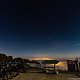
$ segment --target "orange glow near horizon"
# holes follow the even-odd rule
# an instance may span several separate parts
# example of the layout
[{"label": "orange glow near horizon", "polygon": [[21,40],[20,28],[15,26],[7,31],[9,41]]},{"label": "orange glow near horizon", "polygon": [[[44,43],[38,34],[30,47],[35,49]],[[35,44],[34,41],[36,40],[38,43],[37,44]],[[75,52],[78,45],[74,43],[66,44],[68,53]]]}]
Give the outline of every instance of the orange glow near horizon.
[{"label": "orange glow near horizon", "polygon": [[[64,70],[67,70],[67,62],[63,61],[65,62],[60,62],[57,64],[55,65],[57,66]],[[32,58],[32,60],[52,60],[56,58],[44,57],[34,57],[36,58]],[[50,64],[48,65],[54,66],[54,64]]]},{"label": "orange glow near horizon", "polygon": [[52,60],[52,58],[46,57],[40,57],[36,58],[33,58],[33,60]]}]

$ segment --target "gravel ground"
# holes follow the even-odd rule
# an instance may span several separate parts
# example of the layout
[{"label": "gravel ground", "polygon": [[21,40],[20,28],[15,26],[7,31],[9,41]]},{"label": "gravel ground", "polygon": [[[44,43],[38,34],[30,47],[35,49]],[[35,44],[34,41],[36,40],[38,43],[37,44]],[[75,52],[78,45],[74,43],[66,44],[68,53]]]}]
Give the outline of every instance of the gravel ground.
[{"label": "gravel ground", "polygon": [[21,74],[18,76],[12,79],[13,80],[67,80],[67,78],[73,78],[71,77],[76,78],[77,78],[77,76],[70,74],[61,74],[57,75],[51,74],[37,73],[27,73],[25,74]]},{"label": "gravel ground", "polygon": [[30,70],[32,71],[28,71],[27,73],[22,73],[16,77],[11,80],[67,80],[67,78],[77,78],[77,76],[75,74],[69,73],[70,74],[66,73],[61,73],[57,75],[55,74],[50,74],[40,73],[36,73],[38,72],[34,70]]}]

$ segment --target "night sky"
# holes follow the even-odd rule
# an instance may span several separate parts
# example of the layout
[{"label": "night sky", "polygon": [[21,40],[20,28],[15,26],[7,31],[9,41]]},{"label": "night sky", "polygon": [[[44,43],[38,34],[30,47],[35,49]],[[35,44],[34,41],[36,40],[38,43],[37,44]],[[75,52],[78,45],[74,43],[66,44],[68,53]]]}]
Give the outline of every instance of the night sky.
[{"label": "night sky", "polygon": [[73,57],[80,56],[80,9],[79,0],[60,0],[44,1],[38,0],[34,1],[28,0],[30,1],[24,0],[1,0],[0,3],[0,52],[8,55],[17,56],[45,56],[62,57],[69,57],[67,56]]}]

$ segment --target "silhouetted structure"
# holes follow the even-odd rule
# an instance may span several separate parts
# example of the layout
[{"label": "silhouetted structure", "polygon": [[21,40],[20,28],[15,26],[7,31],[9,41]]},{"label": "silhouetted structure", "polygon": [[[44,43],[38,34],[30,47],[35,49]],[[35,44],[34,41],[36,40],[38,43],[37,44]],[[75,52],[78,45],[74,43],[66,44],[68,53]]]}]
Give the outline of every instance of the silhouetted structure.
[{"label": "silhouetted structure", "polygon": [[77,71],[76,66],[75,60],[67,60],[68,71]]}]

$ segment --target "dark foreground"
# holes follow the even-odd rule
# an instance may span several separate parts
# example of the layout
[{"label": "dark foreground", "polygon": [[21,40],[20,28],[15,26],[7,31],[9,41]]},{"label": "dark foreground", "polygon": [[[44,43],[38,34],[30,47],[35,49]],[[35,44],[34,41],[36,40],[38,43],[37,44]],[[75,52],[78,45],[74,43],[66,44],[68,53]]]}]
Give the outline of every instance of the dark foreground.
[{"label": "dark foreground", "polygon": [[69,78],[78,78],[78,75],[77,77],[75,73],[61,73],[57,75],[55,74],[51,74],[39,73],[37,69],[36,71],[34,70],[30,70],[32,71],[28,71],[27,73],[22,73],[16,77],[11,80],[67,80]]},{"label": "dark foreground", "polygon": [[77,76],[70,74],[65,74],[53,75],[40,73],[27,73],[25,74],[21,74],[13,79],[11,80],[67,80],[67,78],[73,77],[73,78]]}]

